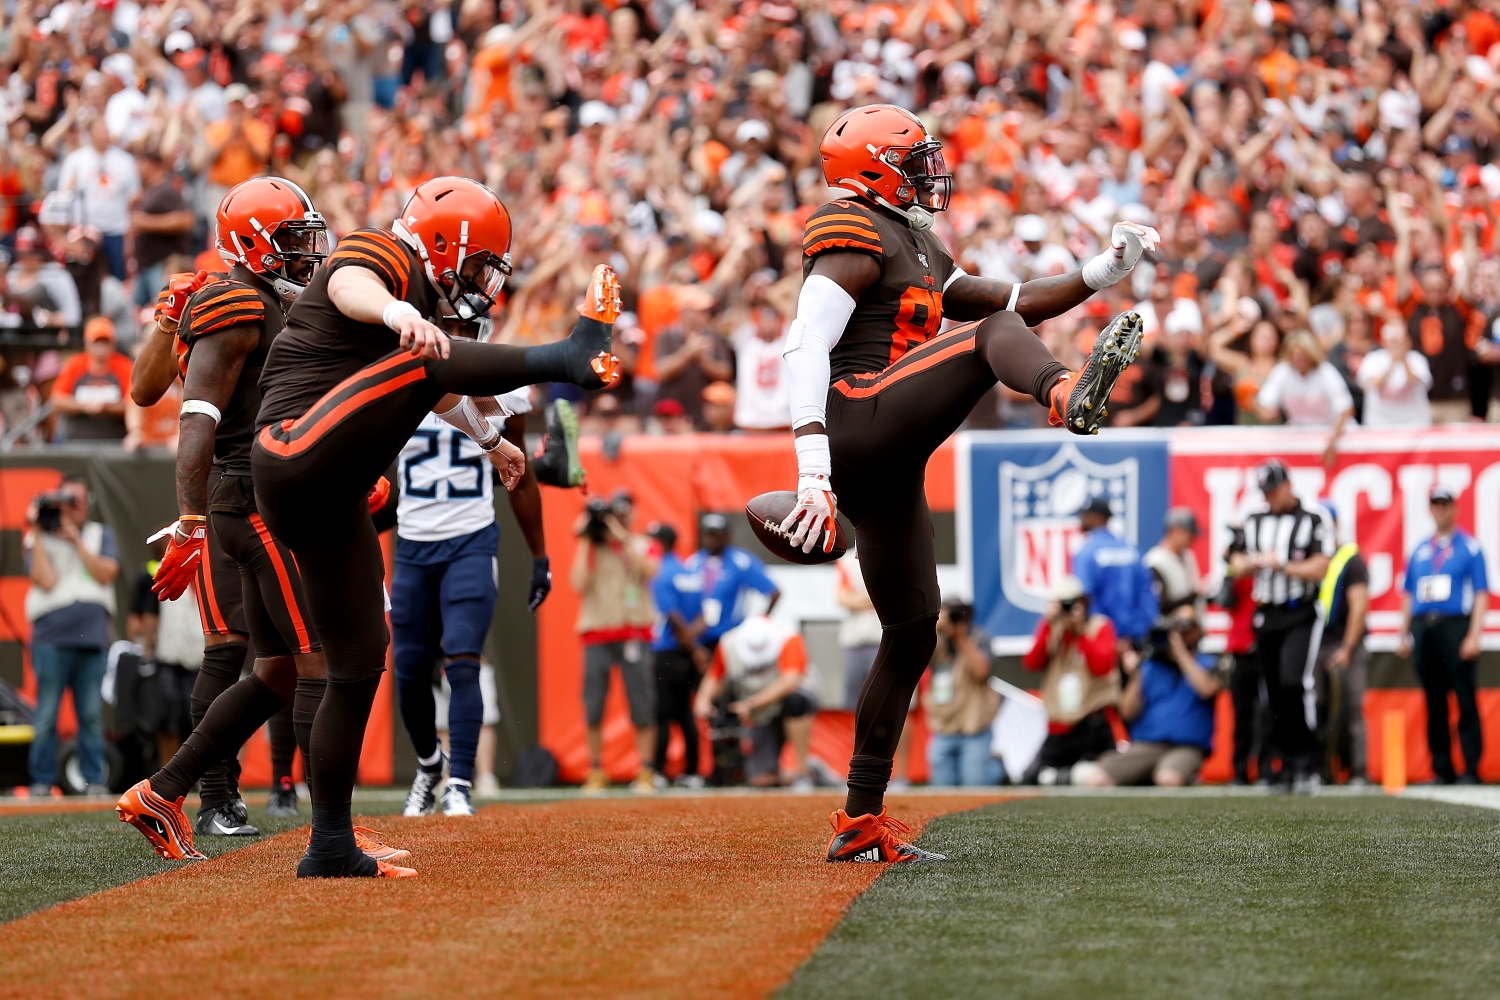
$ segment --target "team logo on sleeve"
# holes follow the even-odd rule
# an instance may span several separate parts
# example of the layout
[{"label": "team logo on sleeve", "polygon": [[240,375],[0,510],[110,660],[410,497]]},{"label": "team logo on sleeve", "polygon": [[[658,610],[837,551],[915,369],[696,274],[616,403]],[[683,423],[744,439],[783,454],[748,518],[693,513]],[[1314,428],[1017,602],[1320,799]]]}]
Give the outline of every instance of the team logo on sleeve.
[{"label": "team logo on sleeve", "polygon": [[1095,496],[1109,497],[1114,514],[1108,528],[1134,546],[1137,542],[1139,463],[1132,457],[1110,465],[1088,460],[1070,441],[1042,464],[1023,466],[1009,461],[1001,462],[999,491],[1001,584],[1004,596],[1014,606],[1036,612],[1044,611],[1055,583],[1070,571],[1072,558],[1083,542],[1078,513]]}]

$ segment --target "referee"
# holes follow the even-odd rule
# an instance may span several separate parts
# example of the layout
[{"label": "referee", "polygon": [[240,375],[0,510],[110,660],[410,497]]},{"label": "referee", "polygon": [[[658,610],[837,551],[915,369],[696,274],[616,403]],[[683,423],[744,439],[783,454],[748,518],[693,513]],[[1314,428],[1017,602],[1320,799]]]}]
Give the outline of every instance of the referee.
[{"label": "referee", "polygon": [[[1428,721],[1428,742],[1434,771],[1440,783],[1478,784],[1477,763],[1481,758],[1483,739],[1476,699],[1476,670],[1485,615],[1488,609],[1487,576],[1483,552],[1475,538],[1456,526],[1455,495],[1447,486],[1437,485],[1429,494],[1431,512],[1437,533],[1417,546],[1408,561],[1402,593],[1403,626],[1396,653],[1403,658],[1409,656],[1424,689]],[[1448,691],[1455,693],[1458,709],[1458,733],[1467,773],[1455,779],[1449,730]]]},{"label": "referee", "polygon": [[1257,606],[1252,621],[1255,644],[1248,655],[1270,694],[1275,744],[1282,760],[1281,783],[1303,793],[1316,794],[1320,781],[1315,765],[1316,695],[1311,648],[1319,588],[1335,549],[1335,530],[1328,512],[1320,506],[1304,507],[1293,491],[1287,468],[1274,457],[1257,470],[1257,482],[1266,502],[1247,516],[1242,527],[1245,548],[1230,555],[1234,574],[1255,573],[1251,597]]}]

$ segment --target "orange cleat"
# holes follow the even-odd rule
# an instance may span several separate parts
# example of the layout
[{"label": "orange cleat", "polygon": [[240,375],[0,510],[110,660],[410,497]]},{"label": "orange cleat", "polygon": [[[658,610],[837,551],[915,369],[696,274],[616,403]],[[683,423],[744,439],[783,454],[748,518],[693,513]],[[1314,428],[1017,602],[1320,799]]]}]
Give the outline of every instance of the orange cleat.
[{"label": "orange cleat", "polygon": [[[411,854],[408,850],[385,845],[375,838],[381,834],[367,827],[355,826],[353,830],[357,847],[368,857],[379,862],[384,862],[404,858]],[[309,828],[307,846],[311,847],[311,828]]]},{"label": "orange cleat", "polygon": [[1063,375],[1054,385],[1050,395],[1049,424],[1080,435],[1097,434],[1102,421],[1107,415],[1106,405],[1116,383],[1123,372],[1138,356],[1143,332],[1143,322],[1136,312],[1124,312],[1117,317],[1098,335],[1090,356],[1080,370]]},{"label": "orange cleat", "polygon": [[[375,839],[380,833],[366,827],[357,826],[353,828],[357,846],[369,857],[379,862],[387,862],[407,857],[411,854],[408,850],[386,845]],[[401,871],[407,871],[414,875],[416,873],[408,869],[397,869]]]},{"label": "orange cleat", "polygon": [[419,874],[414,868],[403,867],[377,860],[378,877],[387,878],[406,878],[415,877]]},{"label": "orange cleat", "polygon": [[594,373],[603,381],[605,388],[614,385],[621,377],[623,373],[623,367],[617,356],[602,352],[589,363]]},{"label": "orange cleat", "polygon": [[139,782],[126,791],[118,801],[116,810],[120,820],[136,827],[150,842],[158,855],[167,860],[205,860],[205,856],[195,850],[190,823],[181,807],[185,798],[180,798],[174,803],[154,793],[148,779]]},{"label": "orange cleat", "polygon": [[868,862],[872,863],[931,862],[946,860],[946,855],[921,849],[901,840],[911,832],[905,824],[889,817],[884,807],[879,815],[866,815],[850,818],[842,808],[835,810],[829,818],[834,831],[828,850],[827,860],[831,862]]},{"label": "orange cleat", "polygon": [[621,303],[621,286],[617,275],[608,264],[598,264],[594,270],[583,301],[578,307],[578,311],[581,316],[606,324],[613,324],[622,310]]}]

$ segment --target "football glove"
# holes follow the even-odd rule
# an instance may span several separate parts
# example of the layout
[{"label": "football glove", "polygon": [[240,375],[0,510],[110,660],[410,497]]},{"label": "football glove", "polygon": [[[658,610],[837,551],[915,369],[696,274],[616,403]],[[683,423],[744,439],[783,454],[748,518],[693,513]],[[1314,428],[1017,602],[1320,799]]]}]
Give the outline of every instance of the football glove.
[{"label": "football glove", "polygon": [[546,556],[532,559],[532,569],[528,599],[528,611],[535,612],[551,591],[552,584],[552,574],[550,568],[550,559]]},{"label": "football glove", "polygon": [[824,553],[832,552],[836,539],[837,500],[828,477],[820,475],[804,475],[799,477],[797,505],[781,525],[781,530],[789,534],[792,547],[799,548],[805,553],[811,553],[815,547],[820,545]]},{"label": "football glove", "polygon": [[166,287],[159,294],[155,315],[155,320],[158,327],[169,332],[174,331],[179,327],[182,314],[190,297],[209,280],[209,272],[201,270],[195,273],[179,273],[171,276]]},{"label": "football glove", "polygon": [[195,578],[206,550],[206,517],[202,515],[183,515],[171,528],[167,548],[153,579],[152,591],[161,600],[175,600],[182,596]]},{"label": "football glove", "polygon": [[387,477],[382,475],[368,493],[367,498],[369,513],[373,515],[381,511],[389,501],[391,490],[391,484]]}]

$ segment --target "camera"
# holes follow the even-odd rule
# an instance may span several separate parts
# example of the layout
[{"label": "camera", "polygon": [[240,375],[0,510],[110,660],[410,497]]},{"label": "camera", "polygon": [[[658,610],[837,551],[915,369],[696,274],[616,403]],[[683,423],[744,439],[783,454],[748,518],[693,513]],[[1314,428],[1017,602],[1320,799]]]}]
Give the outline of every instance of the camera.
[{"label": "camera", "polygon": [[1166,656],[1170,648],[1170,636],[1172,632],[1182,633],[1198,627],[1198,622],[1193,618],[1175,616],[1170,618],[1159,618],[1149,631],[1142,653],[1143,659],[1151,659],[1159,655]]},{"label": "camera", "polygon": [[73,497],[66,493],[47,493],[37,498],[37,507],[36,524],[39,529],[48,533],[55,533],[60,530],[62,513],[63,508],[73,504]]},{"label": "camera", "polygon": [[594,497],[588,500],[585,509],[587,520],[582,534],[595,544],[603,544],[609,536],[609,526],[606,519],[612,512],[611,504],[605,499]]}]

